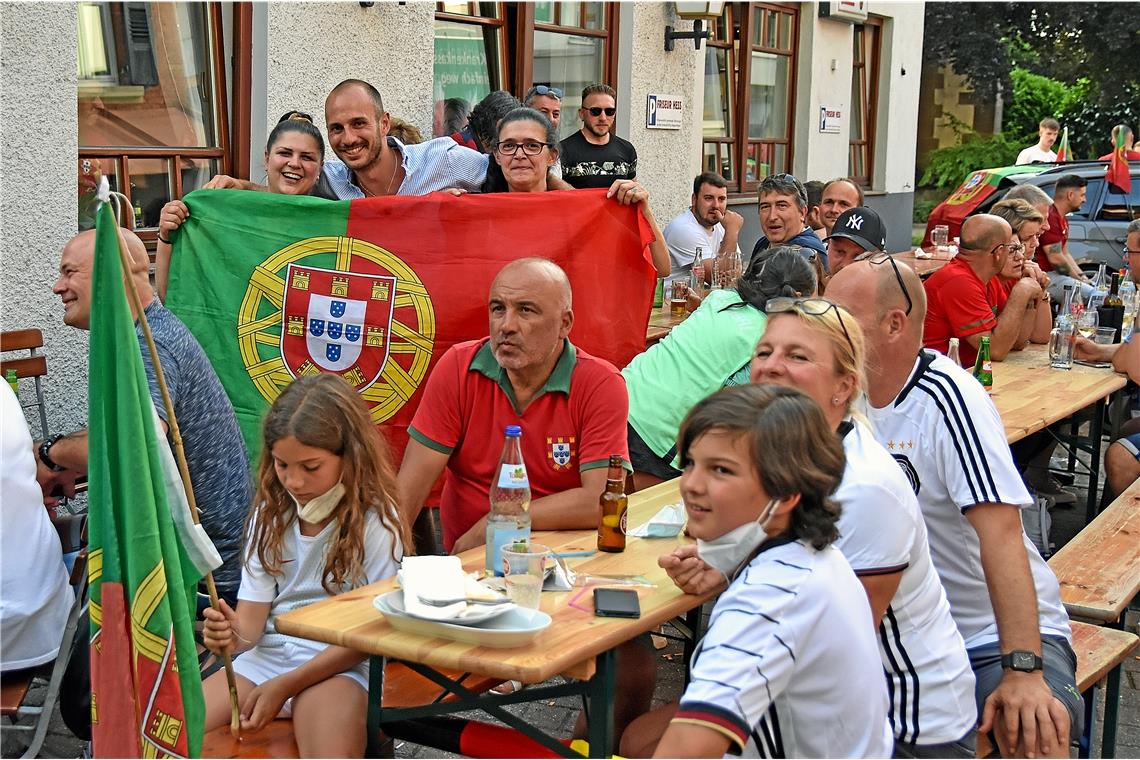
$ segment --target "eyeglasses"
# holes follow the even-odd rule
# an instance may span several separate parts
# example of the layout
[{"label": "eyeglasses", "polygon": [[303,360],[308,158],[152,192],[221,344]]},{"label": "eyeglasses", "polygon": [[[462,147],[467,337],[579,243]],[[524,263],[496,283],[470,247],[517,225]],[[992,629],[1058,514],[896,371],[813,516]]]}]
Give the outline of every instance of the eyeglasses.
[{"label": "eyeglasses", "polygon": [[563,99],[563,90],[555,87],[549,87],[545,85],[537,85],[532,87],[526,99],[536,95],[541,96],[551,96],[559,100]]},{"label": "eyeglasses", "polygon": [[1010,254],[1015,256],[1019,255],[1023,255],[1025,251],[1025,245],[1020,243],[1010,244],[1008,246]]},{"label": "eyeglasses", "polygon": [[766,313],[770,315],[789,312],[816,317],[821,317],[834,308],[839,323],[854,356],[855,348],[842,315],[842,310],[837,304],[822,298],[801,298],[777,297],[768,300],[765,307]]},{"label": "eyeglasses", "polygon": [[612,107],[608,107],[604,108],[600,107],[591,107],[586,109],[593,117],[598,117],[604,112],[606,116],[613,117],[616,113],[616,108]]},{"label": "eyeglasses", "polygon": [[552,147],[551,143],[533,141],[521,142],[506,141],[498,144],[494,147],[494,151],[502,156],[515,156],[520,148],[526,156],[536,156],[540,154],[544,148]]},{"label": "eyeglasses", "polygon": [[990,255],[996,254],[999,249],[1004,247],[1009,248],[1011,247],[1009,243],[1003,243],[996,245],[990,249]]},{"label": "eyeglasses", "polygon": [[897,263],[889,253],[879,252],[867,252],[856,257],[853,261],[867,261],[873,265],[880,265],[889,262],[895,276],[897,282],[906,300],[907,305],[905,313],[908,317],[913,309],[913,303],[910,295],[906,287]]},{"label": "eyeglasses", "polygon": [[1134,249],[1130,249],[1126,247],[1122,250],[1124,255],[1140,255],[1140,250]]}]

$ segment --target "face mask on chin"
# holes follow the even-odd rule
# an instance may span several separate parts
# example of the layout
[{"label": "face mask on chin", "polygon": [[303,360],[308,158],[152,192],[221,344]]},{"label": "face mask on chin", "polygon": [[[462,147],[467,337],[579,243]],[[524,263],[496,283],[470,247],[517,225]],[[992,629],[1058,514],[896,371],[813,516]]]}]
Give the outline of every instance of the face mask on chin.
[{"label": "face mask on chin", "polygon": [[326,519],[338,506],[346,491],[345,487],[342,482],[339,482],[330,489],[324,493],[311,499],[308,503],[302,506],[293,494],[287,491],[295,503],[299,518],[308,523],[319,523]]},{"label": "face mask on chin", "polygon": [[697,539],[698,556],[706,563],[723,574],[731,582],[739,568],[768,537],[765,529],[773,514],[780,500],[772,498],[761,513],[757,520],[745,523],[715,539],[709,540]]}]

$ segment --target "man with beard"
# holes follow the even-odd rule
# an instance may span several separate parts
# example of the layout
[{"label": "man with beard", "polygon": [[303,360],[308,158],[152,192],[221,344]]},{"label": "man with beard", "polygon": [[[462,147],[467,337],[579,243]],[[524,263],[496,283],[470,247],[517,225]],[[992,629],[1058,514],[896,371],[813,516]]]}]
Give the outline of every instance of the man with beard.
[{"label": "man with beard", "polygon": [[739,233],[744,221],[740,214],[727,210],[727,183],[718,173],[706,172],[694,178],[690,209],[673,219],[662,232],[669,250],[673,272],[684,271],[691,267],[697,246],[701,248],[705,259],[709,260],[720,252],[739,251],[737,243]]},{"label": "man with beard", "polygon": [[636,175],[637,153],[631,142],[611,133],[616,114],[616,91],[606,84],[591,84],[582,90],[582,106],[578,112],[583,124],[580,130],[561,142],[561,158],[563,169],[563,179],[575,188],[609,188],[617,179],[634,179]]}]

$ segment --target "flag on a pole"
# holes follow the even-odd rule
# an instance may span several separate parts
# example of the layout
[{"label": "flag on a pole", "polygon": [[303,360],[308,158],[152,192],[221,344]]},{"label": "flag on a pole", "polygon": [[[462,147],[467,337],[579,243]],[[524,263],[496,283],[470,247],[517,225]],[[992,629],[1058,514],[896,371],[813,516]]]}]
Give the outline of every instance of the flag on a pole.
[{"label": "flag on a pole", "polygon": [[339,373],[367,401],[373,421],[384,429],[397,453],[404,449],[406,433],[428,375],[439,356],[455,343],[485,337],[489,331],[487,298],[493,278],[506,262],[535,255],[555,261],[566,271],[573,289],[574,325],[569,337],[578,347],[622,367],[643,349],[656,276],[646,249],[654,234],[639,209],[606,199],[603,189],[454,196],[445,194],[338,201],[234,190],[201,190],[186,196],[190,216],[175,234],[167,306],[186,324],[206,351],[234,407],[253,458],[260,450],[259,425],[268,404],[296,377],[319,372]]},{"label": "flag on a pole", "polygon": [[196,584],[202,576],[187,553],[172,517],[163,462],[154,408],[125,291],[116,224],[108,203],[97,212],[89,366],[89,519],[92,719],[93,749],[96,757],[192,757],[200,755],[204,715],[204,705],[193,632]]},{"label": "flag on a pole", "polygon": [[1059,147],[1056,154],[1056,162],[1060,163],[1061,162],[1074,160],[1069,146],[1068,126],[1063,129]]},{"label": "flag on a pole", "polygon": [[1121,193],[1126,195],[1131,193],[1131,180],[1130,171],[1125,149],[1125,136],[1123,129],[1113,129],[1114,139],[1114,150],[1106,170],[1106,181]]}]

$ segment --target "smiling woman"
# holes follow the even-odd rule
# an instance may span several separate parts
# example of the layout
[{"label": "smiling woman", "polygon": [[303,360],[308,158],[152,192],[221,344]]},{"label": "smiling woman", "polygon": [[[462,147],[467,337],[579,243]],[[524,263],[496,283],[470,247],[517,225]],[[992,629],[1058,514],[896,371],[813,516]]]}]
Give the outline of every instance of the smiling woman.
[{"label": "smiling woman", "polygon": [[[298,111],[291,111],[283,115],[268,137],[264,159],[269,191],[280,194],[301,195],[312,194],[320,178],[325,149],[323,138],[309,115]],[[182,200],[172,200],[163,207],[159,219],[158,242],[155,258],[155,272],[156,288],[161,299],[165,300],[170,266],[172,235],[189,217],[189,209]]]}]

